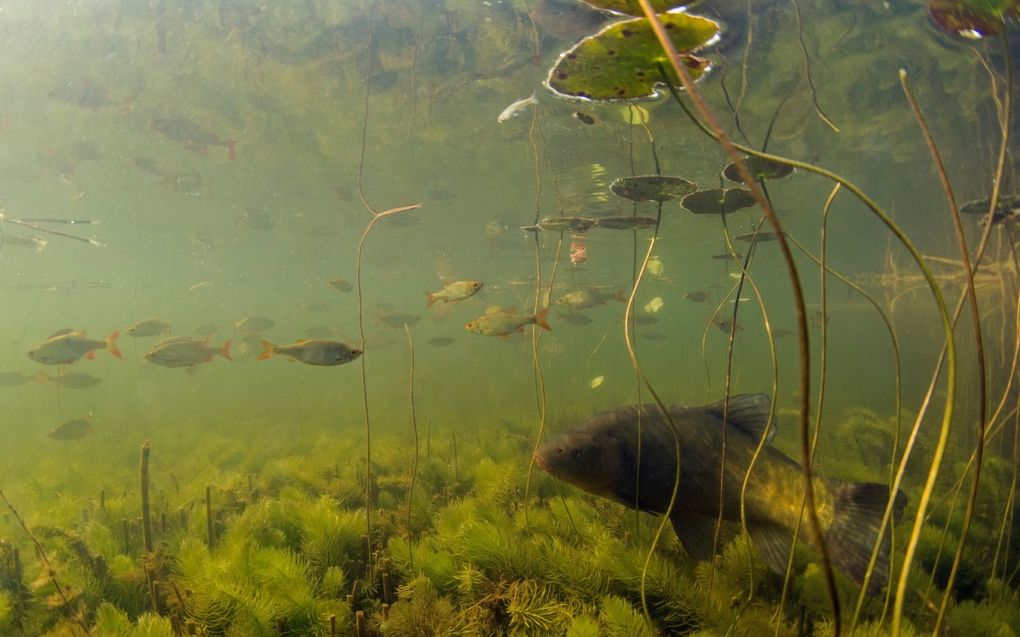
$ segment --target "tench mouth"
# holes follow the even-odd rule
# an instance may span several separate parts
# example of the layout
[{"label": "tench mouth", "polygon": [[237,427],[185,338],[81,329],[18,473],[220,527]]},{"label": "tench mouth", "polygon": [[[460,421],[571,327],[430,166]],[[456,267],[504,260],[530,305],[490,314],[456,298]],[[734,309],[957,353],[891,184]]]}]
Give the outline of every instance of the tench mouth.
[{"label": "tench mouth", "polygon": [[537,451],[533,453],[533,457],[536,463],[542,470],[549,471],[549,465],[547,460]]}]

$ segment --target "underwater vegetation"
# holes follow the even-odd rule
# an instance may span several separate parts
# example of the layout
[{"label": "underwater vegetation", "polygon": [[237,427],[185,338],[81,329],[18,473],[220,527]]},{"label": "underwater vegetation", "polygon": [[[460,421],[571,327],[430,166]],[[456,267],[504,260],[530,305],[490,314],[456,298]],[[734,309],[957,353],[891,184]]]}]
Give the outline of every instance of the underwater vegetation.
[{"label": "underwater vegetation", "polygon": [[[93,237],[98,220],[0,213],[0,253],[30,279],[22,324],[0,332],[19,362],[58,366],[57,375],[1,372],[12,421],[0,485],[0,636],[72,636],[765,635],[1020,635],[1020,533],[1016,503],[1020,469],[1018,191],[1014,100],[1016,0],[935,0],[914,9],[789,3],[592,0],[262,3],[245,1],[111,3],[73,46],[107,59],[146,59],[118,75],[82,64],[45,96],[121,145],[111,154],[111,174],[130,166],[181,208],[109,231],[138,268],[165,246],[178,258],[153,267],[181,277],[115,285],[101,304],[122,313],[126,297],[159,299],[165,310],[124,330],[131,338],[166,337],[148,350],[52,323],[78,321],[81,307],[54,295],[107,290],[102,280],[55,287],[50,279],[106,245]],[[138,207],[121,181],[78,175],[102,156],[78,145],[72,155],[42,152],[31,170],[0,161],[0,170],[54,179],[69,211],[108,196]],[[93,390],[102,380],[66,366],[137,364],[103,382],[101,398],[68,398],[61,389]],[[186,305],[202,325],[191,337],[160,317]],[[212,315],[242,305],[271,308],[222,326]],[[317,297],[281,308],[307,279],[344,313]],[[59,415],[62,426],[32,420],[39,403]],[[56,246],[74,247],[67,262],[42,261]],[[147,129],[153,157],[132,152]],[[37,327],[50,336],[23,348]]]}]

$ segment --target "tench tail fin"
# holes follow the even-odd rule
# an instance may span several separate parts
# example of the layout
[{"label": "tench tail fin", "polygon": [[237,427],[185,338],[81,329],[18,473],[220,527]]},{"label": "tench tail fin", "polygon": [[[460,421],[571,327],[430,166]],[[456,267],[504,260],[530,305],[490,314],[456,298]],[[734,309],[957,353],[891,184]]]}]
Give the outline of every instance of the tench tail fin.
[{"label": "tench tail fin", "polygon": [[119,335],[119,329],[105,339],[106,348],[109,352],[109,353],[118,358],[123,359],[123,355],[117,346],[116,342]]},{"label": "tench tail fin", "polygon": [[257,356],[257,360],[265,360],[270,358],[275,355],[276,352],[274,344],[266,340],[262,340],[260,343],[264,351]]},{"label": "tench tail fin", "polygon": [[[824,538],[833,563],[840,570],[857,583],[862,584],[866,575],[881,524],[889,499],[889,489],[887,485],[872,483],[840,484],[833,488],[834,518]],[[889,565],[889,525],[881,541],[868,587],[868,594],[877,594],[887,582]],[[906,503],[906,496],[898,491],[894,500],[890,525],[899,518]]]}]

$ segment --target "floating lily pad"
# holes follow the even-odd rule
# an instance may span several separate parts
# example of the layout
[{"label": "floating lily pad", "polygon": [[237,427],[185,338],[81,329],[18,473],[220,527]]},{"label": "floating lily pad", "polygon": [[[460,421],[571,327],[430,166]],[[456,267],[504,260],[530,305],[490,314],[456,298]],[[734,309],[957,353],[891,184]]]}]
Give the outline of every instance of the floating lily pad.
[{"label": "floating lily pad", "polygon": [[616,179],[610,186],[610,190],[618,196],[635,202],[644,201],[658,201],[663,202],[683,197],[696,190],[697,185],[690,181],[679,177],[667,176],[650,175]]},{"label": "floating lily pad", "polygon": [[728,214],[755,205],[755,200],[750,191],[738,188],[729,189],[714,189],[699,191],[685,197],[682,202],[683,207],[695,214]]},{"label": "floating lily pad", "polygon": [[[652,97],[657,94],[655,88],[662,81],[657,65],[662,64],[672,85],[680,84],[647,19],[642,18],[610,24],[597,33],[582,40],[571,49],[562,54],[549,75],[547,83],[550,88],[561,95],[596,100],[626,100]],[[690,54],[708,42],[718,33],[719,25],[710,19],[683,13],[660,16],[683,62],[694,79],[698,79],[709,67],[709,60]]]},{"label": "floating lily pad", "polygon": [[[793,171],[793,167],[789,165],[754,156],[746,156],[742,158],[753,178],[757,181],[772,180],[782,178],[790,175]],[[731,162],[723,170],[723,175],[729,180],[738,183],[743,183],[738,170],[736,164]]]},{"label": "floating lily pad", "polygon": [[[638,0],[583,0],[583,2],[598,9],[606,10],[628,15],[637,16],[642,16],[643,12]],[[650,0],[650,4],[655,12],[659,14],[664,13],[670,10],[686,6],[692,4],[696,0]]]},{"label": "floating lily pad", "polygon": [[1006,19],[1020,19],[1020,0],[928,0],[928,9],[935,22],[944,30],[953,34],[975,39],[998,34],[1004,29]]}]

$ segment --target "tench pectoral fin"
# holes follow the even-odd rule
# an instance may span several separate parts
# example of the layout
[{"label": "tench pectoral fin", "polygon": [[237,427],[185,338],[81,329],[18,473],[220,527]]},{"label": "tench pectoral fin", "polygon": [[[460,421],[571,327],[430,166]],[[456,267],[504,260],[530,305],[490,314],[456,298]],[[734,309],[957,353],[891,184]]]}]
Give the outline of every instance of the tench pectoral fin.
[{"label": "tench pectoral fin", "polygon": [[760,440],[764,433],[766,440],[766,445],[770,444],[776,433],[775,422],[768,422],[771,408],[771,400],[768,394],[740,394],[730,396],[727,404],[723,401],[704,406],[706,410],[721,419],[725,410],[726,420],[729,424],[750,436],[756,441]]},{"label": "tench pectoral fin", "polygon": [[768,522],[748,524],[747,529],[752,541],[770,570],[780,575],[785,574],[788,567],[790,553],[793,543],[793,536],[791,532],[780,525]]},{"label": "tench pectoral fin", "polygon": [[671,518],[674,530],[688,555],[696,561],[711,561],[716,552],[714,546],[715,534],[715,519],[706,517],[685,516],[674,512]]}]

